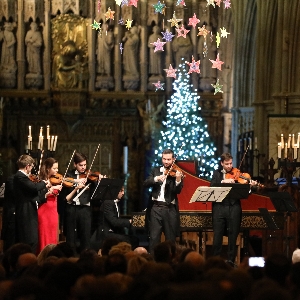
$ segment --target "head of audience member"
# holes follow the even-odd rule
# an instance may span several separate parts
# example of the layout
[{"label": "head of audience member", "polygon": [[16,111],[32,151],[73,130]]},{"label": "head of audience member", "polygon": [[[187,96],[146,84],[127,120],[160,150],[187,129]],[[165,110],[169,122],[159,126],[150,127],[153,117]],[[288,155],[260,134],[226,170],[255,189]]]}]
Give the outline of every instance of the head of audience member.
[{"label": "head of audience member", "polygon": [[56,244],[50,244],[46,245],[38,255],[37,258],[37,264],[39,265],[43,265],[46,259],[47,258],[50,251],[55,248]]},{"label": "head of audience member", "polygon": [[120,240],[114,237],[108,237],[105,239],[104,240],[102,244],[101,250],[101,254],[102,256],[106,256],[109,255],[109,252],[113,246],[114,246],[121,242]]},{"label": "head of audience member", "polygon": [[114,252],[116,253],[109,254],[106,259],[104,263],[104,271],[105,275],[106,275],[117,272],[122,274],[126,274],[127,270],[127,261],[124,255],[125,254],[123,254],[119,252]]},{"label": "head of audience member", "polygon": [[269,278],[273,280],[283,286],[286,284],[286,280],[289,273],[291,264],[289,260],[284,254],[278,253],[274,253],[270,255],[265,259],[265,268],[264,266],[265,275]]},{"label": "head of audience member", "polygon": [[140,255],[135,255],[135,256],[129,259],[127,265],[127,274],[133,277],[137,276],[139,273],[143,265],[144,266],[148,262],[146,258],[145,258]]},{"label": "head of audience member", "polygon": [[232,267],[227,264],[221,257],[215,256],[213,256],[206,259],[204,265],[204,270],[205,272],[211,269],[222,269],[226,271],[228,271],[232,269]]},{"label": "head of audience member", "polygon": [[300,262],[300,249],[298,248],[293,252],[292,257],[292,262],[293,264],[299,262]]},{"label": "head of audience member", "polygon": [[172,261],[172,254],[171,247],[170,243],[165,241],[158,244],[154,247],[154,253],[153,251],[154,259],[156,262],[167,263],[171,263]]},{"label": "head of audience member", "polygon": [[74,257],[75,255],[74,251],[71,246],[67,243],[66,242],[62,242],[62,243],[57,244],[53,249],[48,252],[48,257],[51,256],[55,256],[59,258],[67,258]]},{"label": "head of audience member", "polygon": [[148,252],[146,248],[142,247],[136,247],[133,251],[139,255],[143,254],[143,253],[147,254]]},{"label": "head of audience member", "polygon": [[132,251],[132,248],[130,244],[126,242],[120,242],[116,245],[112,246],[109,252],[109,255],[116,253],[120,253],[124,255],[127,254],[127,253]]},{"label": "head of audience member", "polygon": [[190,251],[186,256],[184,260],[184,262],[186,262],[188,263],[195,268],[197,272],[203,271],[205,261],[203,256],[199,253],[195,251]]}]

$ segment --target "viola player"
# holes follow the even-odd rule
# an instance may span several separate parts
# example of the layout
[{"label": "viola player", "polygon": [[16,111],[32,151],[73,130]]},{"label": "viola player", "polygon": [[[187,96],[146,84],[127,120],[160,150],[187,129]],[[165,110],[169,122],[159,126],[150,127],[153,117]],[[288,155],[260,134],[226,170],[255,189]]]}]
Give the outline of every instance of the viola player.
[{"label": "viola player", "polygon": [[183,187],[183,181],[182,174],[179,170],[175,172],[174,176],[167,175],[169,170],[173,165],[175,161],[174,152],[170,149],[165,149],[162,154],[162,166],[153,168],[150,174],[144,183],[144,187],[152,187],[152,193],[151,193],[147,209],[146,217],[147,219],[146,224],[149,224],[150,241],[149,248],[150,253],[152,254],[155,246],[160,243],[162,231],[164,232],[166,240],[169,240],[175,242],[176,238],[179,234],[179,215],[178,200],[177,196],[181,191]]},{"label": "viola player", "polygon": [[[223,237],[224,233],[227,233],[228,237],[228,258],[227,263],[231,265],[231,266],[235,266],[234,262],[236,257],[236,242],[240,229],[242,214],[240,199],[232,199],[225,197],[222,202],[214,202],[212,206],[213,230],[214,235],[213,240],[213,255],[219,256],[221,254]],[[221,162],[220,160],[221,168],[214,171],[213,176],[211,181],[211,185],[222,183],[235,183],[235,179],[231,177],[231,172],[233,168],[232,161],[233,158],[230,153],[223,153],[221,156]],[[255,181],[250,180],[249,183],[251,187],[257,184]]]}]

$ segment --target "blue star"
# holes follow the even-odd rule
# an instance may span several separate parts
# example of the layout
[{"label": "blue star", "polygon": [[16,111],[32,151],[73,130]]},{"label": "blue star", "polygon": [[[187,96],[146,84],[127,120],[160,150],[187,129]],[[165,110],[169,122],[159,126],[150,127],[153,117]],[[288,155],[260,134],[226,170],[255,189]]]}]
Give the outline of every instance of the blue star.
[{"label": "blue star", "polygon": [[122,54],[124,48],[123,47],[122,43],[119,43],[120,46],[119,46],[121,54]]},{"label": "blue star", "polygon": [[118,22],[119,25],[124,25],[124,20],[121,18]]},{"label": "blue star", "polygon": [[161,32],[163,36],[162,40],[163,39],[164,39],[168,42],[171,42],[173,37],[176,35],[172,35],[171,31],[170,33],[168,29],[167,28],[165,32]]},{"label": "blue star", "polygon": [[127,5],[128,7],[128,0],[122,0],[121,6]]}]

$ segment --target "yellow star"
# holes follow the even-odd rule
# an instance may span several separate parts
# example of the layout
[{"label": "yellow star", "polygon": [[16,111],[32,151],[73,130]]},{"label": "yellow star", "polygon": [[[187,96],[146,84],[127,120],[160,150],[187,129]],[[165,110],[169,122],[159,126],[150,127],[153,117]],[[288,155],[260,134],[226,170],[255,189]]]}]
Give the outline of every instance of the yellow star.
[{"label": "yellow star", "polygon": [[177,28],[179,27],[178,22],[180,22],[183,20],[181,19],[177,19],[175,13],[174,11],[172,19],[168,20],[167,21],[171,23],[171,27],[175,26]]},{"label": "yellow star", "polygon": [[132,24],[133,20],[131,20],[127,19],[125,23],[126,23],[126,28],[129,30],[132,26]]},{"label": "yellow star", "polygon": [[219,48],[220,44],[220,35],[218,31],[216,35],[216,40],[217,48]]}]

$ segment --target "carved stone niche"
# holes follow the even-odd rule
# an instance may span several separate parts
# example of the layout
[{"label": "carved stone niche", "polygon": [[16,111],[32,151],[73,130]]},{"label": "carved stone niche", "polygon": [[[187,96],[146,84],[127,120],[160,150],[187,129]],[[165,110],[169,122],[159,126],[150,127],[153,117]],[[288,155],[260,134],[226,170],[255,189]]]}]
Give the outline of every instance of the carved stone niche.
[{"label": "carved stone niche", "polygon": [[63,91],[54,91],[53,93],[53,97],[54,105],[58,112],[58,113],[63,114],[71,115],[82,114],[86,107],[86,102],[87,96],[85,92],[80,92],[77,90],[67,90]]}]

